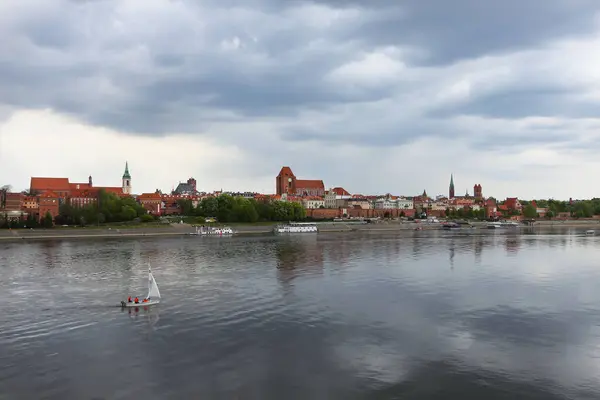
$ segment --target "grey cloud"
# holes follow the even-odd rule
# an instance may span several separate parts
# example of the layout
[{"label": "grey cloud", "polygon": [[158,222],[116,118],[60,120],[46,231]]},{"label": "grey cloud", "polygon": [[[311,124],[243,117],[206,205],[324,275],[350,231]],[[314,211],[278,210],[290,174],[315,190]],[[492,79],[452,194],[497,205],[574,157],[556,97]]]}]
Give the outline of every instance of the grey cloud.
[{"label": "grey cloud", "polygon": [[[464,140],[481,149],[561,140],[562,129],[554,133],[523,130],[523,142],[512,139],[497,141],[504,133],[496,126],[466,129],[452,120],[457,114],[512,119],[533,115],[578,117],[598,117],[594,102],[583,103],[574,95],[585,89],[579,84],[556,86],[542,79],[535,87],[515,82],[475,95],[472,101],[436,103],[434,97],[453,77],[448,66],[463,60],[539,46],[556,39],[590,32],[598,3],[590,0],[511,1],[498,3],[463,0],[444,2],[408,0],[393,5],[388,1],[331,0],[314,2],[262,0],[212,0],[199,3],[181,0],[165,4],[164,25],[160,24],[161,10],[139,9],[140,15],[119,9],[121,3],[106,1],[72,1],[27,13],[21,9],[13,15],[15,22],[1,30],[11,45],[0,49],[0,104],[25,108],[52,108],[94,124],[141,134],[164,135],[175,132],[208,132],[213,124],[260,120],[273,121],[272,129],[285,141],[320,141],[328,144],[347,143],[376,147],[408,144],[423,137],[441,136]],[[403,51],[399,59],[405,64],[397,79],[371,86],[350,80],[334,82],[327,78],[333,70],[383,46],[395,46]],[[323,17],[323,9],[302,14],[298,7],[316,5],[357,9],[357,18],[321,26],[310,18]],[[256,135],[255,141],[268,140],[259,132],[244,132]],[[224,41],[230,41],[230,49],[219,48]]]},{"label": "grey cloud", "polygon": [[[384,23],[375,23],[360,27],[367,41],[381,45],[410,44],[428,49],[431,56],[425,61],[429,64],[447,64],[461,59],[475,57],[498,52],[504,52],[542,44],[556,38],[592,32],[595,24],[594,13],[600,10],[600,4],[592,0],[571,1],[567,0],[532,0],[525,2],[514,0],[499,2],[484,2],[476,0],[455,0],[450,2],[409,0],[401,2],[401,6],[405,16],[402,20],[392,19]],[[332,4],[359,4],[358,1],[331,0],[326,2]]]},{"label": "grey cloud", "polygon": [[465,103],[458,103],[431,111],[431,115],[446,117],[459,114],[474,115],[485,117],[517,119],[531,116],[577,118],[600,118],[600,110],[597,103],[582,100],[577,98],[577,93],[573,90],[554,88],[549,87],[544,89],[533,89],[527,90],[515,88],[511,91],[503,91],[489,94]]}]

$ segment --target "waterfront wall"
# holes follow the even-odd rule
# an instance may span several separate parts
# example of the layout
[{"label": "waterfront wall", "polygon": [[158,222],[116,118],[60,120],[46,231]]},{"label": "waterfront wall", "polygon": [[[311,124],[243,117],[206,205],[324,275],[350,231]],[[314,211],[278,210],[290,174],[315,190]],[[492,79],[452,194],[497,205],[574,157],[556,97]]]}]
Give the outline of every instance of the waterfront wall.
[{"label": "waterfront wall", "polygon": [[307,217],[317,220],[320,219],[326,219],[343,218],[344,211],[348,217],[355,218],[397,218],[401,216],[412,217],[416,214],[414,209],[401,210],[399,209],[373,209],[351,208],[337,208],[335,209],[307,209],[306,212]]}]

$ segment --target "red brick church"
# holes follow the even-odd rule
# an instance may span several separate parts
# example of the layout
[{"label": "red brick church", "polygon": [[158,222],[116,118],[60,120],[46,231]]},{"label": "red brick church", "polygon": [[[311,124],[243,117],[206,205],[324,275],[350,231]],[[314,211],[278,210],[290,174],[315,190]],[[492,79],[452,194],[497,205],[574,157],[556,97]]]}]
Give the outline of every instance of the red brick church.
[{"label": "red brick church", "polygon": [[323,180],[298,180],[289,166],[284,166],[276,178],[276,194],[279,195],[285,194],[297,196],[324,196],[325,192],[325,186]]}]

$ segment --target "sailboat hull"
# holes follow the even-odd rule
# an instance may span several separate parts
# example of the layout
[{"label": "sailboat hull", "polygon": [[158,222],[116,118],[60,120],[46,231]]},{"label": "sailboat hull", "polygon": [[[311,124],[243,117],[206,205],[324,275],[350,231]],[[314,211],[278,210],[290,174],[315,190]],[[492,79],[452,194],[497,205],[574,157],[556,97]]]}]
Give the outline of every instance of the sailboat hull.
[{"label": "sailboat hull", "polygon": [[158,300],[153,300],[143,303],[142,302],[136,303],[132,302],[130,303],[126,302],[122,302],[121,305],[122,307],[126,308],[141,307],[145,307],[159,304],[161,302]]}]

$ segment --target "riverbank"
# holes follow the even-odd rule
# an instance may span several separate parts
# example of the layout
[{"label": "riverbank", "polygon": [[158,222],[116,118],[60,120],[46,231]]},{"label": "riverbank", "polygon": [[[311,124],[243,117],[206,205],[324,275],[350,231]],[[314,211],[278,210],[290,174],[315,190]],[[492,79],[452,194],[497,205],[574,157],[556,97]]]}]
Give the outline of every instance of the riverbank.
[{"label": "riverbank", "polygon": [[[21,240],[108,238],[166,237],[171,236],[187,236],[195,232],[195,227],[187,224],[158,225],[129,227],[125,226],[116,228],[110,227],[59,227],[51,229],[32,229],[0,230],[0,241]],[[441,223],[423,223],[387,221],[377,223],[361,224],[342,222],[328,222],[318,223],[320,233],[347,232],[390,232],[420,230],[438,230],[443,228]],[[515,229],[542,230],[548,230],[565,228],[584,229],[598,229],[600,233],[600,220],[570,220],[568,221],[538,221],[530,226],[522,225]],[[230,226],[240,235],[261,235],[272,234],[274,225],[262,224],[231,224]],[[488,222],[478,221],[470,223],[472,227],[466,227],[461,229],[487,229]]]}]

